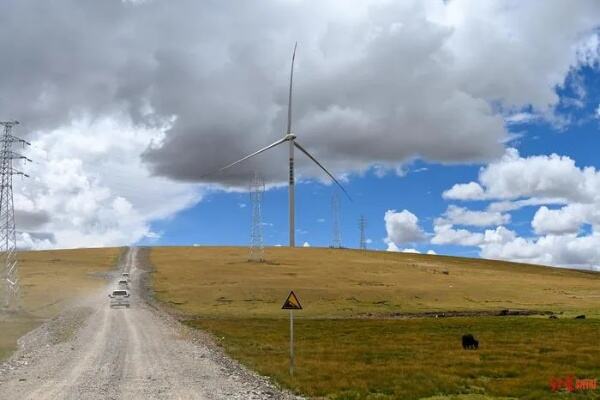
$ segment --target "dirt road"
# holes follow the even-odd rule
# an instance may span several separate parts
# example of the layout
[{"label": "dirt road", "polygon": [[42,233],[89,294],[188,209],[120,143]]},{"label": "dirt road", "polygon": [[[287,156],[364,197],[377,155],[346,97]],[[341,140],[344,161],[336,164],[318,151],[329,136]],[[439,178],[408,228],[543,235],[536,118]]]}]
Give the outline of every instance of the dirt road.
[{"label": "dirt road", "polygon": [[[131,307],[127,309],[110,309],[107,295],[114,286],[114,282],[101,293],[95,294],[80,305],[51,323],[39,328],[24,339],[25,345],[0,371],[0,398],[5,399],[268,399],[286,399],[294,397],[280,392],[266,381],[223,356],[219,350],[201,340],[189,340],[178,324],[146,304],[138,290],[142,271],[137,268],[137,249],[130,249],[119,272],[130,272],[132,283]],[[70,339],[61,341],[61,335],[68,335],[70,328],[75,332]]]}]

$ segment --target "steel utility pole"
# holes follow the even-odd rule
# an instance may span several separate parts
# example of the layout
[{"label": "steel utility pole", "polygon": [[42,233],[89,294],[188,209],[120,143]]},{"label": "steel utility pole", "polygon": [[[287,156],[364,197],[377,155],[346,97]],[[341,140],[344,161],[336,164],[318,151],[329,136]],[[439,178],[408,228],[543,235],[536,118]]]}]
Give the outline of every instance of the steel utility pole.
[{"label": "steel utility pole", "polygon": [[251,241],[250,261],[260,262],[264,261],[263,231],[262,216],[262,204],[265,188],[264,180],[257,174],[255,174],[251,188],[252,216]]},{"label": "steel utility pole", "polygon": [[13,179],[13,175],[29,176],[13,168],[13,160],[18,159],[30,161],[27,157],[12,151],[12,145],[16,143],[24,145],[30,145],[30,143],[11,134],[12,128],[20,123],[16,121],[0,122],[0,125],[3,129],[1,140],[0,159],[0,252],[2,259],[2,277],[4,281],[4,305],[8,311],[16,311],[19,307],[19,283],[17,267],[16,230],[14,216],[13,189],[12,185]]}]

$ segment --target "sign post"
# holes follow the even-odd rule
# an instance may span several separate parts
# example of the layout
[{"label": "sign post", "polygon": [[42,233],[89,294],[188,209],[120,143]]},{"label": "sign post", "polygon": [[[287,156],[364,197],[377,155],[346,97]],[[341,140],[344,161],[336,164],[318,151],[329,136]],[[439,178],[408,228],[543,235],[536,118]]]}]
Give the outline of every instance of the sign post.
[{"label": "sign post", "polygon": [[289,309],[290,319],[290,366],[289,371],[290,369],[290,375],[293,376],[295,360],[294,359],[294,347],[293,326],[293,309]]},{"label": "sign post", "polygon": [[292,377],[294,373],[295,360],[294,353],[294,339],[293,312],[295,310],[302,310],[302,307],[297,297],[293,291],[291,291],[283,305],[281,309],[289,310],[290,314],[290,368],[289,370]]}]

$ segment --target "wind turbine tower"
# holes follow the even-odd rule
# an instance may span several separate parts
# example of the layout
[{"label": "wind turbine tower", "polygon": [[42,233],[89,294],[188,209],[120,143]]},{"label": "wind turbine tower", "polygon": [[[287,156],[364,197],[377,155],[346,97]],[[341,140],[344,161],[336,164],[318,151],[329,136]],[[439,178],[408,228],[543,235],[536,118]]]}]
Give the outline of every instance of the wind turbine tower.
[{"label": "wind turbine tower", "polygon": [[0,162],[0,247],[2,275],[4,286],[4,307],[9,311],[16,311],[19,307],[19,284],[17,266],[16,229],[14,217],[13,189],[12,185],[13,179],[13,175],[19,175],[27,177],[29,176],[13,168],[13,160],[18,159],[27,161],[31,161],[26,157],[11,150],[14,143],[25,145],[30,145],[30,143],[11,134],[12,129],[15,125],[19,125],[17,121],[0,122],[3,132],[1,137]]},{"label": "wind turbine tower", "polygon": [[295,247],[295,183],[294,160],[295,147],[303,153],[326,173],[340,188],[350,200],[350,197],[344,188],[337,180],[324,166],[296,141],[296,136],[292,131],[292,95],[294,66],[297,43],[295,44],[293,53],[290,74],[287,119],[287,128],[284,137],[269,145],[219,169],[215,172],[221,172],[257,155],[264,152],[285,142],[289,142],[289,178],[288,182],[289,204],[289,247]]}]

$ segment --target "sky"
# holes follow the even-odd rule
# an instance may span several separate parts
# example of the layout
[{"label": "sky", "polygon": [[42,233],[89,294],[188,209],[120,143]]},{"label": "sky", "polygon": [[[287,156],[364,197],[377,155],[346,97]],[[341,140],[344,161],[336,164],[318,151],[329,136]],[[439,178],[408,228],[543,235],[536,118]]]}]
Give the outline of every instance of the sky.
[{"label": "sky", "polygon": [[247,189],[255,173],[263,177],[267,185],[262,207],[264,240],[267,245],[288,244],[286,147],[275,148],[219,175],[211,172],[281,138],[286,130],[288,77],[294,43],[298,42],[294,86],[293,131],[300,143],[338,177],[353,199],[349,202],[314,163],[297,153],[297,245],[330,246],[333,238],[332,196],[339,195],[342,245],[359,247],[359,218],[364,215],[369,249],[479,257],[600,270],[600,134],[600,3],[596,1],[511,1],[267,0],[263,1],[69,0],[4,0],[0,7],[0,119],[21,121],[14,133],[33,143],[23,151],[34,162],[15,166],[30,175],[29,179],[14,178],[15,208],[19,247],[35,249],[132,245],[249,245],[253,209]]}]

